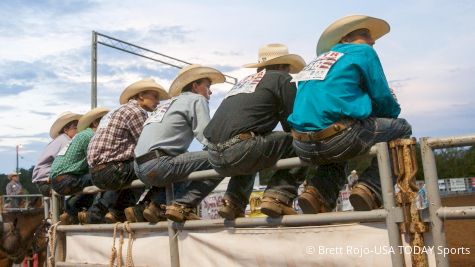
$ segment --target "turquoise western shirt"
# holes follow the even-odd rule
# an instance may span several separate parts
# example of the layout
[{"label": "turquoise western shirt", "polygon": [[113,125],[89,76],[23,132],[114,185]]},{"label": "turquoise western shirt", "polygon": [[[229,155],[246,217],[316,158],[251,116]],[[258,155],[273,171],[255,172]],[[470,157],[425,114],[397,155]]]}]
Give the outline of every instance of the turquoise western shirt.
[{"label": "turquoise western shirt", "polygon": [[369,117],[383,117],[396,118],[400,112],[400,107],[391,93],[379,59],[374,49],[366,44],[337,44],[330,50],[345,54],[331,66],[324,80],[309,80],[299,82],[293,112],[288,119],[291,126],[298,131],[319,131],[344,118],[365,119]]}]

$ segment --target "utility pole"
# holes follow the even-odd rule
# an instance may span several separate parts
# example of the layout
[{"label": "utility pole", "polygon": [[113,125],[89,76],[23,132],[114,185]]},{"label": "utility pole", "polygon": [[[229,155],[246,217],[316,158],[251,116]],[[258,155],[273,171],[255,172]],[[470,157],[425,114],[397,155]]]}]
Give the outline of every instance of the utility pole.
[{"label": "utility pole", "polygon": [[16,172],[18,175],[19,171],[19,149],[20,145],[16,145]]}]

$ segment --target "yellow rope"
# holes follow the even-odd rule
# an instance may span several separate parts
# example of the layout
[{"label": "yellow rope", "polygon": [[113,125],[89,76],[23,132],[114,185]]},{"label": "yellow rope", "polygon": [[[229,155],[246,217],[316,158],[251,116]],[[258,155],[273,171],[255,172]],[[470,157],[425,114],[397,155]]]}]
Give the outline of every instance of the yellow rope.
[{"label": "yellow rope", "polygon": [[117,260],[117,267],[122,267],[122,248],[124,240],[124,233],[123,229],[124,228],[120,229],[119,247],[118,249]]},{"label": "yellow rope", "polygon": [[116,260],[117,251],[115,247],[115,241],[117,232],[117,228],[119,224],[120,223],[116,223],[114,226],[113,237],[111,253],[109,264],[109,267],[113,267],[114,266],[115,258]]},{"label": "yellow rope", "polygon": [[48,231],[49,245],[50,251],[50,255],[48,259],[48,266],[50,267],[54,267],[55,265],[55,254],[56,240],[56,230],[57,226],[62,222],[60,221],[59,221],[52,225]]},{"label": "yellow rope", "polygon": [[128,221],[124,222],[124,230],[128,232],[128,241],[126,259],[126,267],[132,267],[134,266],[132,254],[132,248],[133,240],[134,238],[132,229],[131,229]]}]

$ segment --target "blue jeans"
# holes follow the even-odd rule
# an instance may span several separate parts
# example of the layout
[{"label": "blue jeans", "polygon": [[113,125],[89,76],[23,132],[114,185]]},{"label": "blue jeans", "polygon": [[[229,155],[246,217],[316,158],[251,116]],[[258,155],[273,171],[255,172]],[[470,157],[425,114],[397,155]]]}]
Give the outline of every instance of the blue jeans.
[{"label": "blue jeans", "polygon": [[[215,150],[210,145],[208,152],[210,162],[215,170],[224,176],[230,176],[243,175],[240,177],[232,177],[228,186],[226,194],[233,200],[245,207],[248,201],[254,182],[254,174],[263,169],[271,167],[280,159],[285,158],[294,157],[295,153],[292,147],[292,138],[290,133],[282,132],[272,132],[265,135],[258,135],[250,139],[242,141],[224,149],[220,150]],[[286,203],[291,203],[297,195],[298,181],[296,178],[300,173],[301,168],[279,170],[272,176],[265,192],[265,196],[270,196],[278,199]]]},{"label": "blue jeans", "polygon": [[[338,196],[339,189],[343,186],[346,181],[345,169],[346,161],[356,156],[366,153],[375,144],[379,142],[386,142],[400,138],[408,138],[412,133],[411,125],[404,119],[400,118],[395,119],[391,118],[369,118],[362,121],[358,120],[352,123],[348,121],[342,121],[347,124],[348,128],[334,136],[320,141],[305,142],[294,140],[293,145],[298,156],[303,160],[318,165],[317,175],[307,181],[308,184],[316,187],[329,203],[333,203]],[[359,177],[359,183],[363,183],[371,189],[375,194],[381,203],[381,185],[379,177],[379,172],[376,159],[374,158],[369,166]]]},{"label": "blue jeans", "polygon": [[162,156],[158,158],[150,160],[139,165],[135,162],[134,167],[137,175],[144,184],[153,186],[150,198],[155,204],[160,204],[165,203],[165,195],[162,190],[155,187],[162,187],[169,183],[174,182],[175,203],[176,202],[191,207],[197,206],[208,194],[212,192],[222,179],[210,179],[197,181],[181,182],[175,182],[175,181],[187,176],[194,171],[207,170],[212,169],[211,165],[208,161],[208,154],[204,151],[188,152],[175,156]]},{"label": "blue jeans", "polygon": [[99,188],[107,191],[102,193],[101,197],[97,199],[88,212],[94,222],[99,221],[105,214],[108,210],[115,213],[120,216],[125,208],[135,205],[139,197],[143,191],[143,189],[130,189],[132,188],[123,189],[123,187],[128,186],[133,180],[137,179],[133,166],[133,160],[107,163],[107,166],[100,170],[91,174],[92,183]]},{"label": "blue jeans", "polygon": [[71,197],[66,200],[65,210],[70,216],[73,221],[76,221],[77,216],[78,212],[85,208],[86,210],[90,207],[94,200],[95,195],[91,194],[82,194],[73,195],[79,192],[86,187],[92,185],[91,176],[89,173],[82,175],[77,175],[67,174],[61,175],[62,179],[60,180],[56,177],[52,178],[51,188],[61,195],[72,195]]}]

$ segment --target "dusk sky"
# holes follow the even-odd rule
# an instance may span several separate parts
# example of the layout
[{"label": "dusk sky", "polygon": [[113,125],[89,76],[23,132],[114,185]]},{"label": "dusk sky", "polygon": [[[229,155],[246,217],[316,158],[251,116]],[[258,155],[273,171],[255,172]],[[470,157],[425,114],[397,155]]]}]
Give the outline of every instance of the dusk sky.
[{"label": "dusk sky", "polygon": [[[20,144],[20,167],[28,168],[35,164],[42,150],[50,142],[49,129],[57,115],[65,111],[84,113],[90,109],[91,53],[91,32],[95,31],[194,63],[212,66],[231,76],[241,79],[256,70],[240,68],[243,64],[257,62],[257,48],[269,43],[282,43],[288,46],[291,53],[299,54],[308,62],[313,59],[317,40],[324,29],[337,18],[352,14],[363,14],[385,19],[391,26],[391,32],[377,41],[374,47],[378,53],[390,85],[395,90],[402,108],[401,116],[412,124],[414,137],[430,136],[434,137],[475,134],[475,128],[475,31],[475,3],[471,1],[219,1],[78,1],[17,1],[5,0],[0,2],[0,174],[15,170],[15,147]],[[129,84],[143,78],[152,77],[167,89],[179,70],[103,46],[98,47],[98,106],[113,108],[118,105],[120,92]],[[213,114],[230,85],[225,84],[212,87],[213,93],[210,105]],[[193,149],[199,149],[200,145],[194,144]]]}]

